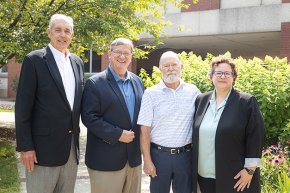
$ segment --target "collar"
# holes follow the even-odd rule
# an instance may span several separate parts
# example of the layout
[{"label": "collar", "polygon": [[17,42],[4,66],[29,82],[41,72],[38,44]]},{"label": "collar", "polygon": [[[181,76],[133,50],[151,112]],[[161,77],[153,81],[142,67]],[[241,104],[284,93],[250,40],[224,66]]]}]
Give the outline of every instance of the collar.
[{"label": "collar", "polygon": [[[161,89],[165,90],[163,89],[168,89],[173,90],[173,89],[167,87],[164,82],[162,78],[159,83],[159,85],[161,88]],[[186,84],[185,83],[182,79],[180,79],[180,83],[179,86],[174,90],[180,90],[178,89],[184,88],[182,87]]]},{"label": "collar", "polygon": [[[214,100],[215,102],[216,96],[216,89],[214,89],[213,93],[210,100]],[[227,101],[229,96],[232,90],[233,89],[229,90],[229,91],[226,96],[224,100],[225,100],[226,103]]]},{"label": "collar", "polygon": [[63,58],[68,58],[71,54],[67,48],[66,53],[66,55],[55,48],[49,43],[48,45],[51,51],[54,56],[60,58],[60,57]]},{"label": "collar", "polygon": [[116,81],[116,82],[123,81],[125,82],[126,81],[131,79],[132,77],[131,75],[127,70],[126,74],[125,79],[123,79],[118,75],[117,75],[113,69],[112,70],[111,66],[109,66],[109,69],[113,76]]},{"label": "collar", "polygon": [[[216,90],[215,88],[210,99],[210,104],[215,106],[216,102]],[[233,89],[229,90],[229,91],[222,103],[221,103],[219,107],[216,108],[220,108],[223,107],[226,103],[232,90]]]}]

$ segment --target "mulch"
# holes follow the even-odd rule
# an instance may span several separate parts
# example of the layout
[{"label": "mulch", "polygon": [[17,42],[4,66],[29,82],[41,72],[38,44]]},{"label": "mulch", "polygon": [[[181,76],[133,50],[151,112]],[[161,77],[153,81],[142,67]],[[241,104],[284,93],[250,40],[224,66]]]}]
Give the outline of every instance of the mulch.
[{"label": "mulch", "polygon": [[16,136],[15,135],[15,129],[8,128],[2,127],[0,127],[0,139],[5,140],[15,140]]}]

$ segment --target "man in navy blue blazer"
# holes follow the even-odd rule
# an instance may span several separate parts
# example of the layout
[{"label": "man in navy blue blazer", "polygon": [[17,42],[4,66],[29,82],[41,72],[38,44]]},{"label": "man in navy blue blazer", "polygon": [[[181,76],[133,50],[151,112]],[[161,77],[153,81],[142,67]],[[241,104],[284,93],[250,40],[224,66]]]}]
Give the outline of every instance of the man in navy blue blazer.
[{"label": "man in navy blue blazer", "polygon": [[141,170],[140,133],[140,127],[136,124],[144,88],[141,79],[133,73],[128,71],[128,67],[132,60],[133,48],[133,44],[131,40],[123,38],[118,38],[112,42],[110,46],[109,57],[110,64],[108,68],[88,79],[85,85],[82,103],[82,110],[81,114],[83,123],[88,128],[85,161],[90,176],[91,188],[91,193],[105,193],[109,192],[120,193],[141,193]]}]

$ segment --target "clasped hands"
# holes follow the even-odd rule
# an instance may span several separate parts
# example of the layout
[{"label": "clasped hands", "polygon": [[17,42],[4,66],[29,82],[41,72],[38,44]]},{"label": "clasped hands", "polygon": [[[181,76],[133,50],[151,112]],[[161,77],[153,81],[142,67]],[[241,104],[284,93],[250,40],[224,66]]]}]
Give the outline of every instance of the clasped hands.
[{"label": "clasped hands", "polygon": [[125,130],[124,129],[119,139],[120,142],[129,143],[133,141],[135,137],[135,136],[134,132],[130,130],[131,131]]}]

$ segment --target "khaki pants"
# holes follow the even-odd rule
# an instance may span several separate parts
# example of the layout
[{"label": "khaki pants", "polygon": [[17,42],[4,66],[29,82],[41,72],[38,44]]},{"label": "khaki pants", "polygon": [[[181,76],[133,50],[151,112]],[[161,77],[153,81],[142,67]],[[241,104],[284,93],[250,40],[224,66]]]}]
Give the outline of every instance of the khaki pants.
[{"label": "khaki pants", "polygon": [[89,175],[90,177],[91,189],[91,193],[141,193],[141,165],[133,168],[130,167],[128,163],[127,162],[125,166],[122,170],[116,171],[99,171],[88,168]]}]

